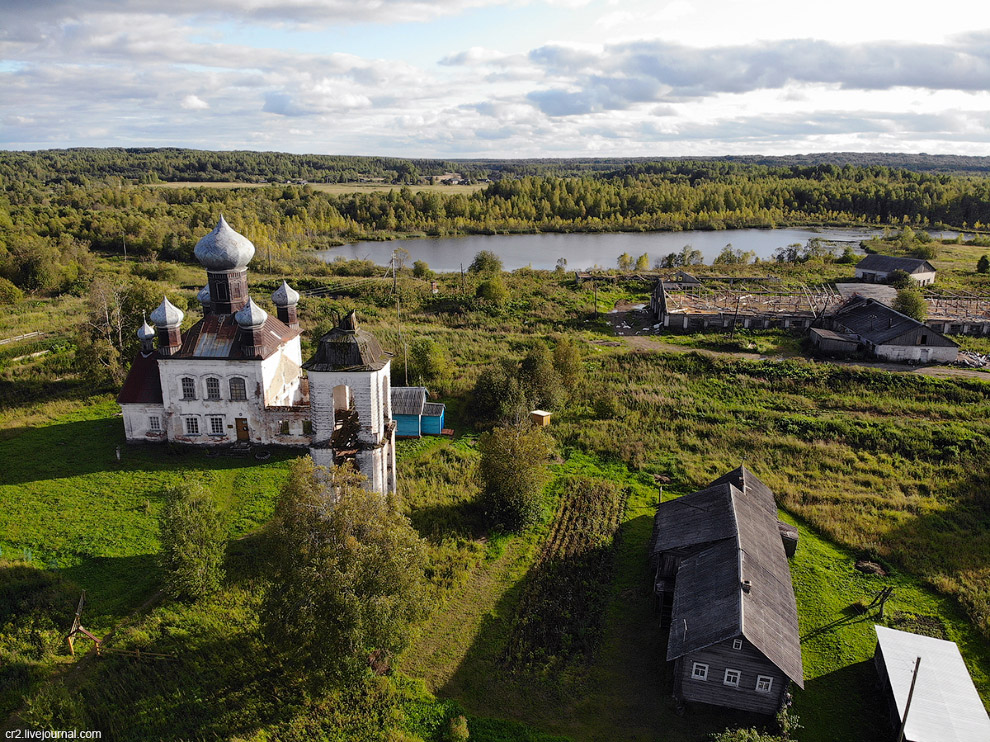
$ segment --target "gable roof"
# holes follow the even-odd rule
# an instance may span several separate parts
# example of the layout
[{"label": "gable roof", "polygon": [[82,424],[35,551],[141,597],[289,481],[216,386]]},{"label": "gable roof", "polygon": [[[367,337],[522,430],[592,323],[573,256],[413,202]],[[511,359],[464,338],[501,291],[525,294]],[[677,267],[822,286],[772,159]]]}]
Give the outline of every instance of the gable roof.
[{"label": "gable roof", "polygon": [[[771,513],[766,501],[773,502],[773,492],[743,466],[719,479],[737,477],[743,485],[743,490],[728,482],[721,482],[685,498],[693,498],[692,504],[706,503],[714,508],[706,515],[720,524],[710,532],[720,532],[729,524],[728,536],[684,560],[677,570],[667,659],[672,660],[730,638],[743,636],[794,682],[803,688],[803,675],[796,603],[787,559],[779,533],[775,507]],[[673,509],[680,499],[661,504],[660,509],[689,518],[688,508]],[[672,517],[667,527],[679,530],[682,523]],[[691,530],[696,534],[705,531],[696,524]],[[677,533],[663,542],[678,541]]]},{"label": "gable roof", "polygon": [[711,483],[709,487],[724,483],[730,483],[743,493],[747,498],[754,499],[777,519],[777,508],[774,494],[770,488],[743,465],[741,466],[723,475]]},{"label": "gable roof", "polygon": [[878,301],[858,296],[855,296],[837,310],[833,317],[833,321],[853,333],[875,345],[887,344],[915,329],[923,328],[929,337],[927,345],[950,346],[958,346],[955,342],[914,319],[895,310]]},{"label": "gable roof", "polygon": [[902,270],[910,274],[926,272],[935,272],[935,268],[927,260],[916,258],[897,257],[872,253],[867,255],[855,266],[857,270],[866,270],[887,273],[897,270]]},{"label": "gable roof", "polygon": [[423,414],[424,417],[439,417],[445,412],[445,406],[443,403],[431,402],[424,403]]},{"label": "gable roof", "polygon": [[713,484],[705,489],[664,502],[658,508],[655,516],[653,553],[672,551],[731,538],[736,533],[730,505],[730,484]]},{"label": "gable roof", "polygon": [[391,406],[393,415],[414,415],[418,416],[423,414],[427,391],[426,387],[391,387],[390,392]]},{"label": "gable roof", "polygon": [[179,359],[209,359],[250,360],[265,359],[274,354],[281,345],[300,334],[300,330],[290,328],[274,316],[268,315],[263,324],[258,330],[260,353],[256,356],[244,355],[241,339],[244,332],[237,323],[234,314],[209,314],[182,334],[182,344],[178,352],[168,357]]},{"label": "gable roof", "polygon": [[957,645],[953,642],[896,630],[881,626],[875,626],[878,642],[898,713],[902,719],[914,672],[915,660],[920,657],[921,661],[905,732],[905,738],[916,742],[984,742],[990,738],[990,719],[964,663]]},{"label": "gable roof", "polygon": [[163,399],[160,375],[158,365],[158,350],[150,352],[139,352],[133,362],[120,392],[117,397],[117,402],[121,404],[163,404]]}]

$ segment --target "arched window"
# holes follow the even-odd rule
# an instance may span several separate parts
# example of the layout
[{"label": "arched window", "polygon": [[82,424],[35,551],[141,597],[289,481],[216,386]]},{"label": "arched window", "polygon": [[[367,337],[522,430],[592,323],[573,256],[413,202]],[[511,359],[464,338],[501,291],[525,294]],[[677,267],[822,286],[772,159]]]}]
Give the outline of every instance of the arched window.
[{"label": "arched window", "polygon": [[214,377],[208,377],[206,380],[206,398],[212,400],[220,400],[220,383],[218,378]]},{"label": "arched window", "polygon": [[191,400],[196,399],[196,388],[195,379],[188,377],[181,378],[182,400]]},{"label": "arched window", "polygon": [[243,378],[235,377],[230,379],[229,383],[230,397],[231,400],[247,400],[245,380]]}]

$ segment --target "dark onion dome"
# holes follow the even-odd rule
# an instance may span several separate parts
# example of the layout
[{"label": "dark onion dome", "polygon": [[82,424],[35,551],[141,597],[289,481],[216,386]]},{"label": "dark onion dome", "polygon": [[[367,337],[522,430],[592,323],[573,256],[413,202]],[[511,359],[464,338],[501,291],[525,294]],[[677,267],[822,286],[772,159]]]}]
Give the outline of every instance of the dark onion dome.
[{"label": "dark onion dome", "polygon": [[285,307],[297,304],[300,297],[299,293],[293,289],[283,280],[282,284],[272,293],[271,297],[275,305],[281,307]]},{"label": "dark onion dome", "polygon": [[385,353],[376,337],[372,334],[358,328],[355,312],[352,311],[339,322],[337,326],[320,339],[317,351],[312,358],[303,365],[304,369],[317,372],[338,371],[376,371],[382,369],[391,358]]},{"label": "dark onion dome", "polygon": [[185,314],[179,308],[175,306],[165,297],[162,302],[156,309],[152,311],[149,317],[152,323],[158,327],[163,328],[178,328],[181,324]]},{"label": "dark onion dome", "polygon": [[206,305],[211,304],[212,299],[209,286],[208,284],[201,288],[197,295],[197,299],[201,304]]},{"label": "dark onion dome", "polygon": [[137,336],[139,340],[143,342],[152,340],[155,336],[155,331],[145,320],[142,325],[137,331]]},{"label": "dark onion dome", "polygon": [[262,327],[268,319],[268,313],[250,299],[248,303],[234,315],[235,320],[240,327],[244,329],[256,329]]},{"label": "dark onion dome", "polygon": [[252,242],[232,229],[221,214],[217,226],[209,233],[199,240],[194,251],[195,256],[203,266],[212,271],[225,271],[245,268],[255,254],[255,247]]}]

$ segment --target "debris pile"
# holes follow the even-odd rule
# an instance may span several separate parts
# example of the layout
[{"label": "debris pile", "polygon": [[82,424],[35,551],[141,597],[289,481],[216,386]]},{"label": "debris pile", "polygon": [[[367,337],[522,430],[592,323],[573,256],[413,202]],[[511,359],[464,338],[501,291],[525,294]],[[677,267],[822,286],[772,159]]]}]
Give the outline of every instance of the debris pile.
[{"label": "debris pile", "polygon": [[960,365],[971,368],[985,368],[990,367],[990,356],[970,351],[959,350],[957,362]]}]

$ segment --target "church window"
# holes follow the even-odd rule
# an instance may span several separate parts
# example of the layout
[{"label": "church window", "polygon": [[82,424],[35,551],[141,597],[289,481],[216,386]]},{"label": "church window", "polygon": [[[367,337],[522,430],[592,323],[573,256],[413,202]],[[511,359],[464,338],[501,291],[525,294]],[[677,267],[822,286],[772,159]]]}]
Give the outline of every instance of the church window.
[{"label": "church window", "polygon": [[208,377],[206,380],[206,391],[207,399],[216,400],[220,400],[220,383],[218,378],[214,377]]},{"label": "church window", "polygon": [[149,430],[156,433],[161,431],[161,419],[157,415],[149,417]]},{"label": "church window", "polygon": [[279,421],[279,425],[280,433],[284,435],[290,434],[290,422],[287,420]]},{"label": "church window", "polygon": [[210,422],[210,435],[224,435],[224,418],[221,416],[212,416],[209,418]]},{"label": "church window", "polygon": [[181,379],[182,399],[185,400],[192,400],[196,398],[196,394],[195,389],[196,385],[194,378],[185,377]]},{"label": "church window", "polygon": [[245,380],[242,378],[235,377],[230,379],[229,383],[230,395],[231,400],[247,400]]},{"label": "church window", "polygon": [[311,420],[304,420],[302,426],[302,430],[304,435],[311,435],[313,431],[313,426]]},{"label": "church window", "polygon": [[199,426],[199,419],[194,417],[185,418],[185,426],[187,435],[199,435],[200,431]]}]

